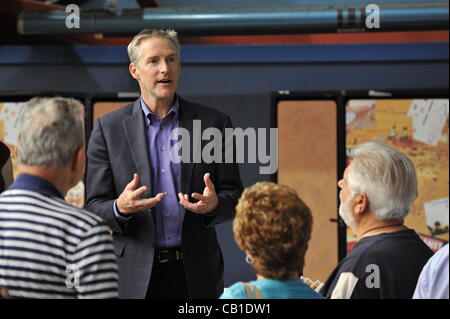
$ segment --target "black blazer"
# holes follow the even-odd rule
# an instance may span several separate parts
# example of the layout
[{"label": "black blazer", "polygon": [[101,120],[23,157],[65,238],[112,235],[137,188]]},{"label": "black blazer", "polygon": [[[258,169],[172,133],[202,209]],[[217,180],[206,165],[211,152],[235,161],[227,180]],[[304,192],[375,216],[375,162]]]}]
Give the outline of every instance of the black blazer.
[{"label": "black blazer", "polygon": [[[113,231],[114,245],[119,267],[119,298],[144,298],[149,284],[154,256],[155,240],[155,227],[151,210],[134,213],[131,219],[124,223],[117,221],[113,211],[113,203],[133,177],[133,173],[138,173],[141,178],[140,183],[150,188],[141,198],[152,197],[151,190],[152,169],[149,158],[144,123],[144,118],[139,99],[133,103],[103,116],[96,121],[89,141],[88,150],[86,189],[87,195],[86,208],[102,217]],[[188,286],[192,298],[218,298],[224,289],[223,274],[223,258],[216,235],[215,225],[233,218],[237,201],[243,191],[237,162],[223,163],[180,163],[180,192],[190,195],[194,192],[202,193],[205,186],[203,179],[204,174],[210,172],[220,203],[215,211],[206,215],[200,215],[184,210],[182,229],[182,251]],[[202,129],[210,127],[218,128],[224,134],[225,128],[233,127],[229,117],[211,108],[179,98],[179,126],[187,129],[193,138],[193,120],[201,120]],[[191,154],[198,154],[201,150],[191,149]],[[202,146],[210,141],[202,141]],[[191,141],[191,148],[196,144]]]}]

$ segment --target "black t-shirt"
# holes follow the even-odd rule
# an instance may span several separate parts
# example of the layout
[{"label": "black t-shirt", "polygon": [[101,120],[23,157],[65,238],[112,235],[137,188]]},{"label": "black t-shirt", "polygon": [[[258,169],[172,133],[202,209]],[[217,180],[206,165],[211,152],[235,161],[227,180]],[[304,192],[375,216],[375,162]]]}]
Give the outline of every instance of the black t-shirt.
[{"label": "black t-shirt", "polygon": [[319,293],[328,298],[359,299],[366,299],[395,298],[408,299],[412,298],[420,272],[428,260],[433,254],[432,250],[427,246],[413,230],[408,229],[399,231],[362,238],[347,257],[342,260],[327,280]]},{"label": "black t-shirt", "polygon": [[5,187],[3,177],[1,173],[1,170],[6,163],[10,156],[10,151],[8,147],[2,142],[0,140],[0,192],[3,192]]}]

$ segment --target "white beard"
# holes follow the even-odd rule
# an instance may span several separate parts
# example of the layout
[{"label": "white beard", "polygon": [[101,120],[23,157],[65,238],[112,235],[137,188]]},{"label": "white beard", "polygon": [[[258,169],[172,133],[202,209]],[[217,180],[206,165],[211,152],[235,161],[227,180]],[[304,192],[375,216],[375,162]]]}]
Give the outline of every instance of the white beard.
[{"label": "white beard", "polygon": [[340,195],[341,201],[341,203],[339,207],[339,214],[340,216],[344,221],[347,226],[351,228],[351,229],[355,234],[356,229],[355,220],[352,214],[351,205],[351,198],[349,198],[346,202],[342,202],[342,199]]}]

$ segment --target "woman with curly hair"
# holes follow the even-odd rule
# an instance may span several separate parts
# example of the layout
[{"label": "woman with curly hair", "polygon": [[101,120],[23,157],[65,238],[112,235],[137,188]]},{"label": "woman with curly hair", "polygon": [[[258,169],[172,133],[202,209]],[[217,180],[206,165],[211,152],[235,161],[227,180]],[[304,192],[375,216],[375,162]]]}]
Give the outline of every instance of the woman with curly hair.
[{"label": "woman with curly hair", "polygon": [[309,208],[298,196],[295,190],[285,185],[280,185],[269,182],[259,182],[244,191],[236,208],[236,216],[233,223],[234,238],[238,245],[247,255],[246,259],[254,269],[257,275],[257,280],[247,283],[239,282],[234,284],[225,291],[220,299],[243,299],[247,298],[290,299],[296,298],[309,299],[323,298],[299,278],[303,270],[305,254],[311,234],[312,224],[312,216]]}]

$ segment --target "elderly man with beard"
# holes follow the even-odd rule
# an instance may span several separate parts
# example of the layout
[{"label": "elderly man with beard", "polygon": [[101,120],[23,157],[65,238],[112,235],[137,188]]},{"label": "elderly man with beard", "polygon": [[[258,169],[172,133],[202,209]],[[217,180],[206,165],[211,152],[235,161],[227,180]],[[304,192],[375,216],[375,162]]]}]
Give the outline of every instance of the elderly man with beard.
[{"label": "elderly man with beard", "polygon": [[404,220],[408,213],[411,204],[417,196],[417,185],[415,168],[410,159],[403,153],[383,143],[377,142],[367,142],[353,149],[351,155],[353,159],[338,184],[341,189],[340,196],[341,204],[338,212],[344,221],[358,237],[358,242],[348,256],[342,260],[327,280],[320,292],[325,297],[333,299],[357,299],[412,298],[421,270],[433,253],[414,231],[404,226]]}]

